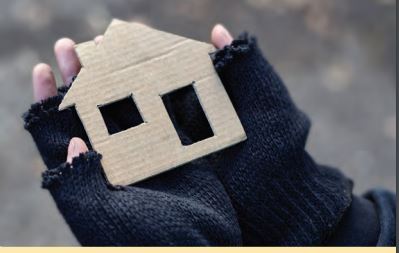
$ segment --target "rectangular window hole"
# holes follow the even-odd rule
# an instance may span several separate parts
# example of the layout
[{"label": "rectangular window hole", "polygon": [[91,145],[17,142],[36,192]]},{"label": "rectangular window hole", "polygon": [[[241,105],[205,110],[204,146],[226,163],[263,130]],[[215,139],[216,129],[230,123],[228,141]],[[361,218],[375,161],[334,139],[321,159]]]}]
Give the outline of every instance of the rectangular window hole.
[{"label": "rectangular window hole", "polygon": [[211,137],[215,135],[214,134],[198,98],[192,83],[192,84],[171,92],[162,96],[162,99],[170,118],[181,141],[182,145],[186,146]]},{"label": "rectangular window hole", "polygon": [[98,106],[101,113],[109,134],[111,135],[128,129],[139,125],[144,123],[143,119],[133,99],[131,94],[129,97],[103,105]]}]

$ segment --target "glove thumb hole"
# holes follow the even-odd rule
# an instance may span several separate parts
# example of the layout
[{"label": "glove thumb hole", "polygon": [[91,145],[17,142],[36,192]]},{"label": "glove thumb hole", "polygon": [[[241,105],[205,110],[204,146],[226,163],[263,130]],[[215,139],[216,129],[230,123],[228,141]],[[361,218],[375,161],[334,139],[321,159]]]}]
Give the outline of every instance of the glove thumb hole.
[{"label": "glove thumb hole", "polygon": [[81,139],[75,138],[69,144],[67,161],[56,168],[45,171],[42,176],[43,178],[42,186],[53,192],[66,193],[74,195],[84,193],[89,195],[92,192],[104,192],[108,190],[106,180],[104,176],[100,161],[102,156],[94,151],[88,151],[87,147]]}]

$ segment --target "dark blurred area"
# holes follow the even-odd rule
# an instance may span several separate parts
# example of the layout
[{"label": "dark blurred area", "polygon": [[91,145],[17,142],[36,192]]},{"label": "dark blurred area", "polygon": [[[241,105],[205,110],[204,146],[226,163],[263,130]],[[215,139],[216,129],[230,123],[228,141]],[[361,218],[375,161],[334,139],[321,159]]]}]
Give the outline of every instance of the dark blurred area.
[{"label": "dark blurred area", "polygon": [[77,245],[76,241],[66,225],[47,191],[40,189],[40,174],[44,166],[31,138],[23,129],[23,123],[20,117],[32,101],[31,69],[34,64],[43,60],[56,68],[52,45],[60,37],[70,37],[80,43],[103,33],[111,18],[140,21],[160,29],[204,41],[209,41],[211,27],[220,21],[236,35],[245,30],[257,36],[262,49],[281,75],[299,107],[309,114],[313,122],[307,148],[318,162],[338,167],[355,181],[355,193],[361,193],[373,187],[382,187],[395,190],[396,169],[396,108],[395,58],[396,52],[395,0],[245,0],[241,1],[181,0],[161,1],[151,0],[85,0],[52,1],[48,0],[0,0],[0,209],[0,245]]}]

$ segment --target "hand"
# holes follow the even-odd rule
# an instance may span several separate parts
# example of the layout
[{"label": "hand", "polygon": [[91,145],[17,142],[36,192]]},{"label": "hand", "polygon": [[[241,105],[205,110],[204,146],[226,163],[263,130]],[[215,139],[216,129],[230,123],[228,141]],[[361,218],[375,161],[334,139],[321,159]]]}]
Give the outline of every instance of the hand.
[{"label": "hand", "polygon": [[[219,177],[231,200],[238,217],[244,245],[321,245],[327,241],[351,203],[352,182],[337,170],[316,164],[305,150],[306,141],[310,126],[310,122],[304,113],[297,109],[281,79],[270,64],[263,56],[258,47],[255,39],[244,34],[214,54],[214,64],[246,132],[247,140],[206,158],[216,170]],[[175,118],[182,118],[188,121],[185,125],[194,126],[198,129],[205,129],[196,118],[196,111],[201,108],[189,108],[195,106],[190,97],[183,97],[178,100],[183,102],[184,111],[176,110]],[[224,32],[227,38],[229,32]]]},{"label": "hand", "polygon": [[[246,36],[233,41],[231,35],[221,26],[216,26],[212,32],[212,42],[220,50],[214,54],[214,64],[247,134],[247,140],[212,156],[206,157],[128,187],[117,188],[109,186],[101,173],[100,155],[90,150],[89,143],[77,116],[71,109],[60,112],[56,109],[67,88],[55,89],[54,78],[48,66],[34,71],[35,98],[47,100],[33,106],[25,117],[25,127],[30,131],[49,170],[44,175],[44,186],[49,189],[65,219],[80,242],[85,245],[260,245],[321,245],[328,238],[351,202],[351,183],[338,171],[316,164],[304,149],[310,124],[306,116],[296,108],[280,78],[259,50],[254,39]],[[64,80],[68,82],[78,73],[79,67],[70,42],[68,48],[56,46],[56,54]],[[196,123],[195,113],[183,117]],[[173,114],[177,118],[186,113],[174,109]],[[181,97],[189,108],[191,97]]]}]

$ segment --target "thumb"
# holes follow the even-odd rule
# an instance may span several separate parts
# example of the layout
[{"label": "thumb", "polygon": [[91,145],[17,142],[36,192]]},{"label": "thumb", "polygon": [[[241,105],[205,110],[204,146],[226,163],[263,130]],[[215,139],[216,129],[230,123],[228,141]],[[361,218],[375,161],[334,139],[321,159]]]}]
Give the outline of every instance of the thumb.
[{"label": "thumb", "polygon": [[42,176],[43,178],[42,187],[50,190],[55,195],[53,195],[58,203],[57,195],[62,194],[61,199],[63,198],[66,202],[71,196],[68,195],[76,196],[80,194],[87,195],[91,193],[93,189],[102,192],[107,189],[107,183],[104,177],[100,161],[102,156],[94,151],[89,151],[87,146],[81,138],[74,137],[70,140],[66,162],[55,168],[44,171]]},{"label": "thumb", "polygon": [[72,163],[73,158],[79,156],[79,154],[84,153],[88,151],[88,147],[87,146],[83,140],[77,137],[75,137],[71,139],[71,140],[68,147],[67,160],[68,163]]},{"label": "thumb", "polygon": [[226,46],[231,44],[231,43],[233,40],[233,38],[229,31],[222,25],[220,24],[216,24],[212,30],[211,35],[211,39],[212,43],[217,49],[221,49]]}]

